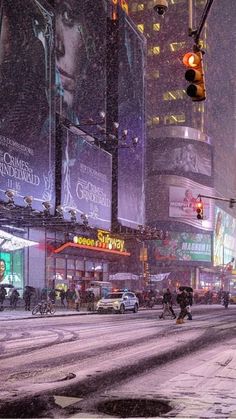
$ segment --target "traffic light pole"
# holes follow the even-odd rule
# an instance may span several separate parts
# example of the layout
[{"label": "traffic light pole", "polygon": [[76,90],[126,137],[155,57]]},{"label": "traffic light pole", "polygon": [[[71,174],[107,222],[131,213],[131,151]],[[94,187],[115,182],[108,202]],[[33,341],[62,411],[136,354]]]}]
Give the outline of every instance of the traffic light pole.
[{"label": "traffic light pole", "polygon": [[207,0],[207,2],[203,11],[199,25],[197,29],[193,30],[193,0],[189,0],[189,36],[191,36],[194,38],[196,45],[198,45],[200,36],[206,20],[210,11],[212,5],[214,1],[215,0]]},{"label": "traffic light pole", "polygon": [[236,204],[236,199],[231,198],[227,199],[229,198],[223,198],[212,196],[199,194],[198,197],[199,198],[201,199],[202,197],[205,198],[221,201],[229,202],[229,207],[232,208],[233,208],[233,205]]}]

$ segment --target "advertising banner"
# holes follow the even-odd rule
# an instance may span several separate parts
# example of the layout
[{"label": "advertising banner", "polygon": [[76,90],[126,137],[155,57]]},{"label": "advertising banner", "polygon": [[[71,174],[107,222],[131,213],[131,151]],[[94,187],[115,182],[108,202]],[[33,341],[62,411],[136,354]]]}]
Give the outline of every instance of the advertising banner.
[{"label": "advertising banner", "polygon": [[[122,139],[123,132],[127,129],[127,143],[128,147],[119,147],[118,178],[118,218],[121,224],[126,226],[135,228],[138,225],[144,223],[144,201],[143,178],[144,142],[145,135],[144,124],[144,80],[145,58],[145,51],[146,45],[142,36],[136,31],[123,13],[120,18],[119,29],[119,43],[120,47],[119,52],[118,107],[119,133],[119,138]],[[131,146],[134,138],[139,138],[136,147]]]},{"label": "advertising banner", "polygon": [[74,0],[67,1],[55,0],[56,20],[56,77],[57,99],[57,112],[75,124],[81,124],[86,131],[91,134],[97,134],[96,126],[89,123],[89,121],[99,121],[99,111],[105,111],[106,71],[106,35],[107,13],[107,2],[102,0]]},{"label": "advertising banner", "polygon": [[214,266],[220,265],[224,265],[230,262],[233,257],[236,258],[236,219],[218,207],[215,207],[215,215],[214,238]]},{"label": "advertising banner", "polygon": [[65,212],[65,218],[70,219],[70,209],[75,210],[79,222],[81,214],[88,215],[89,226],[109,229],[111,225],[111,191],[112,169],[112,162],[111,155],[105,151],[87,142],[82,134],[80,136],[75,134],[68,130],[64,129],[63,134],[62,177],[62,191],[61,202]]},{"label": "advertising banner", "polygon": [[171,232],[168,236],[162,240],[158,240],[149,242],[148,246],[150,258],[149,260],[152,265],[156,261],[190,261],[211,262],[211,234],[184,233]]},{"label": "advertising banner", "polygon": [[0,2],[0,94],[1,98],[0,117],[0,199],[5,200],[4,192],[10,189],[15,191],[15,202],[20,205],[24,205],[22,198],[27,195],[32,195],[34,199],[34,209],[42,209],[41,202],[47,200],[54,204],[54,133],[52,89],[53,79],[53,13],[43,1],[35,0],[7,0]]},{"label": "advertising banner", "polygon": [[189,142],[186,145],[186,140],[179,140],[177,145],[176,140],[170,139],[166,139],[163,141],[159,140],[155,145],[155,149],[150,150],[150,171],[172,171],[179,172],[182,174],[190,172],[211,176],[212,158],[210,145],[199,141]]},{"label": "advertising banner", "polygon": [[[198,199],[198,195],[201,193],[200,189],[189,188],[175,187],[169,187],[169,216],[179,218],[192,218],[196,219],[196,203]],[[204,209],[204,219],[209,219],[209,199],[205,198],[202,198],[202,201]]]}]

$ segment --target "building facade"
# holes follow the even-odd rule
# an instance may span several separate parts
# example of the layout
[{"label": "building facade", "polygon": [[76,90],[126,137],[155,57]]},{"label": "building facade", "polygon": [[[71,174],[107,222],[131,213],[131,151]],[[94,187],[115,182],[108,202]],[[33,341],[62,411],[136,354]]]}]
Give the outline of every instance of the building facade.
[{"label": "building facade", "polygon": [[[163,230],[164,234],[163,240],[158,240],[147,243],[149,272],[153,281],[159,282],[162,277],[164,286],[185,283],[191,284],[194,288],[224,286],[222,276],[225,266],[236,254],[236,249],[232,230],[229,238],[226,233],[221,241],[221,258],[216,260],[217,235],[216,230],[217,220],[216,216],[218,207],[225,211],[225,217],[235,221],[235,210],[226,203],[212,199],[202,198],[204,207],[204,220],[198,220],[196,216],[196,202],[198,194],[228,198],[235,196],[235,170],[233,166],[235,159],[235,84],[232,74],[236,67],[231,62],[224,63],[225,55],[215,38],[220,31],[224,40],[229,39],[229,52],[235,56],[235,40],[232,31],[235,6],[232,1],[224,11],[224,18],[214,5],[201,36],[200,43],[205,52],[204,57],[207,97],[205,102],[192,102],[185,92],[187,84],[184,78],[185,69],[182,62],[184,54],[192,50],[194,42],[188,35],[188,0],[171,0],[164,16],[160,16],[153,11],[154,1],[129,0],[129,12],[137,27],[147,38],[147,143],[146,166],[146,223]],[[193,24],[196,29],[206,1],[196,0],[193,4]],[[232,276],[231,286],[236,285]]]}]

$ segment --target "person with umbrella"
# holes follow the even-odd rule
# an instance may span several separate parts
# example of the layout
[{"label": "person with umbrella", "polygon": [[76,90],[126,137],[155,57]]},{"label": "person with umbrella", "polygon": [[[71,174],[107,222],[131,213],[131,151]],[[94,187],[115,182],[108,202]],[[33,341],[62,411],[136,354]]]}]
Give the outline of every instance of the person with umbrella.
[{"label": "person with umbrella", "polygon": [[189,303],[188,293],[186,289],[188,287],[179,287],[180,294],[177,295],[177,302],[180,306],[180,312],[176,321],[176,324],[180,324],[184,323],[184,319],[188,314],[187,305],[188,307]]}]

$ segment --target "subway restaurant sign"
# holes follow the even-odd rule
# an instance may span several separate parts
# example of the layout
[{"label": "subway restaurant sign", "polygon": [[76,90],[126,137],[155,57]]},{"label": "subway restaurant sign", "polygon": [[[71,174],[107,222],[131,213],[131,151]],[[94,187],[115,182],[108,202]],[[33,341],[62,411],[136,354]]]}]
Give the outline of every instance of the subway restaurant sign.
[{"label": "subway restaurant sign", "polygon": [[126,254],[129,255],[129,254],[125,249],[125,241],[121,239],[114,236],[111,236],[109,232],[104,230],[98,230],[97,233],[97,238],[95,239],[82,236],[74,236],[73,241],[76,244],[82,247],[94,248],[98,250],[98,249],[106,251],[113,251],[118,252],[122,254]]},{"label": "subway restaurant sign", "polygon": [[130,252],[127,252],[125,248],[125,244],[124,240],[114,236],[110,236],[110,232],[103,230],[98,230],[96,239],[83,236],[73,236],[73,242],[67,242],[63,244],[59,247],[53,250],[54,253],[59,253],[68,248],[76,248],[94,250],[114,254],[125,256],[130,256]]}]

